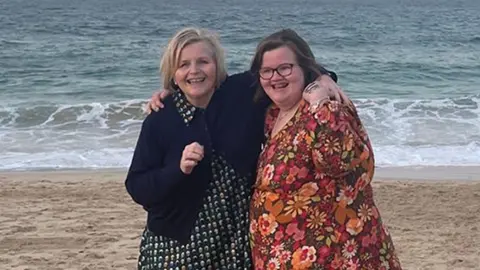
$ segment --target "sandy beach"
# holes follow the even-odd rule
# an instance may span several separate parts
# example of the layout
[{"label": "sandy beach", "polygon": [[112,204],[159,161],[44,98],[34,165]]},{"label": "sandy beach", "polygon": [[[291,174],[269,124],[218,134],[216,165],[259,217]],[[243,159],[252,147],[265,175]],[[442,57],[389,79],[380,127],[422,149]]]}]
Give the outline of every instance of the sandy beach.
[{"label": "sandy beach", "polygon": [[[0,269],[22,270],[27,269],[79,269],[83,270],[120,269],[135,269],[140,235],[145,222],[145,213],[141,207],[133,203],[124,188],[125,171],[64,171],[60,172],[0,172]],[[476,167],[464,168],[443,168],[419,170],[415,174],[409,169],[378,170],[374,183],[375,197],[383,218],[391,233],[404,269],[480,269],[480,169]]]}]

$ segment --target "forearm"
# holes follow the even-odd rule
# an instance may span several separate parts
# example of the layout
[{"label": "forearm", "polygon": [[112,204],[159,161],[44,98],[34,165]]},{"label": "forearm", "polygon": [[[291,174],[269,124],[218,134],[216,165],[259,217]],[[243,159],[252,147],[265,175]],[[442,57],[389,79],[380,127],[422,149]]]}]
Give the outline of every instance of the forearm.
[{"label": "forearm", "polygon": [[165,156],[168,148],[166,145],[170,142],[165,140],[158,128],[165,123],[159,118],[160,114],[156,111],[148,116],[143,123],[125,183],[126,189],[134,201],[146,207],[160,202],[166,198],[177,185],[187,178],[180,169],[180,156],[169,156],[167,161]]},{"label": "forearm", "polygon": [[126,189],[134,201],[145,207],[150,207],[163,201],[169,196],[175,188],[189,177],[180,170],[179,166],[172,166],[170,167],[146,170],[131,168],[128,173],[126,181]]}]

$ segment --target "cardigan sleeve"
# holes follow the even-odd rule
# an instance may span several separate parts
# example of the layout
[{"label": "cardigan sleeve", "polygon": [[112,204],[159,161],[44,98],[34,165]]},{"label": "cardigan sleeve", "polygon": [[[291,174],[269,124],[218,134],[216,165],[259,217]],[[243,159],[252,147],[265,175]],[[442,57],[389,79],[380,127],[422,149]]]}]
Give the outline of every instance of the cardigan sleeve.
[{"label": "cardigan sleeve", "polygon": [[174,188],[184,180],[189,177],[180,170],[180,160],[176,161],[172,160],[168,161],[164,159],[167,144],[164,140],[160,131],[161,127],[167,125],[167,123],[161,123],[160,112],[155,112],[147,116],[144,120],[125,182],[126,188],[133,200],[139,204],[147,208],[160,203],[169,195]]}]

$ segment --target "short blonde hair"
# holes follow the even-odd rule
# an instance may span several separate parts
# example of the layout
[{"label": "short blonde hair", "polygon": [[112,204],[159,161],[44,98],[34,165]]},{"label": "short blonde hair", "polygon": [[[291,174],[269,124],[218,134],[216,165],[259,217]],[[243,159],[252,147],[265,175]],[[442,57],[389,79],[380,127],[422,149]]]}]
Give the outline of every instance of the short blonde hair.
[{"label": "short blonde hair", "polygon": [[188,45],[199,42],[204,42],[210,46],[212,50],[214,60],[216,64],[216,81],[215,88],[218,88],[222,82],[226,79],[227,74],[225,64],[224,51],[220,44],[219,40],[216,34],[209,30],[190,27],[189,28],[185,28],[177,32],[170,40],[162,56],[160,63],[160,73],[163,83],[163,89],[175,90],[176,86],[174,80],[175,73],[178,68],[179,60],[181,51]]}]

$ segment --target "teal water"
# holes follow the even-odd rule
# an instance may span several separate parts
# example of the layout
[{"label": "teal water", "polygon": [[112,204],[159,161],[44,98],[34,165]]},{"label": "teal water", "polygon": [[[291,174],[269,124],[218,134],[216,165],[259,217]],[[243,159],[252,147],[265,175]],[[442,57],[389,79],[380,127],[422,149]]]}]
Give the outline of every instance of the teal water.
[{"label": "teal water", "polygon": [[12,1],[0,0],[0,169],[124,167],[128,165],[142,118],[141,105],[159,85],[158,64],[162,48],[173,33],[182,27],[193,25],[216,29],[226,49],[229,73],[235,73],[247,69],[255,47],[261,37],[286,26],[297,31],[309,42],[319,61],[339,75],[341,86],[354,100],[373,140],[378,166],[431,165],[480,165],[480,2],[475,0],[446,1],[442,0],[385,0],[296,1],[200,1],[145,1],[139,2],[103,0],[70,1],[50,0],[32,2],[23,0]]}]

